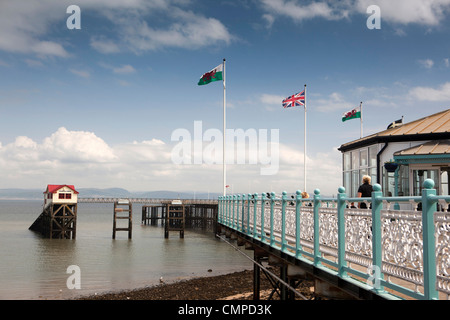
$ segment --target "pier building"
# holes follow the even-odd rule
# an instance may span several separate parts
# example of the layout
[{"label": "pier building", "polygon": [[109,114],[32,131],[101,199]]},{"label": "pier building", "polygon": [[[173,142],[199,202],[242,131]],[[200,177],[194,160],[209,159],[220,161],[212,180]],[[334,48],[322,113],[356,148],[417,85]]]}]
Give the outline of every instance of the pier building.
[{"label": "pier building", "polygon": [[364,174],[371,176],[372,182],[380,184],[385,196],[420,196],[423,184],[426,179],[432,179],[435,183],[435,187],[438,195],[449,195],[450,149],[450,108],[443,111],[406,123],[401,120],[396,121],[389,125],[386,130],[341,145],[339,149],[342,153],[343,161],[343,185],[350,196],[355,196]]},{"label": "pier building", "polygon": [[77,203],[77,197],[79,193],[73,185],[48,185],[44,194],[44,207],[50,204],[73,203]]},{"label": "pier building", "polygon": [[78,192],[73,185],[48,185],[44,194],[44,203],[42,212],[29,228],[31,230],[39,233],[46,238],[55,239],[76,239],[77,204]]}]

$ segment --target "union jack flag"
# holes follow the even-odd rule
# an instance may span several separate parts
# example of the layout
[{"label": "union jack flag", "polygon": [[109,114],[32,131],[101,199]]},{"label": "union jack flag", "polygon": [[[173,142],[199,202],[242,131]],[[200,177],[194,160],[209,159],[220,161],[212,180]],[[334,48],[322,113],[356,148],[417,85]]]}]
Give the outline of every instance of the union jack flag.
[{"label": "union jack flag", "polygon": [[282,101],[282,104],[284,108],[294,107],[299,106],[304,106],[305,104],[305,90],[302,91],[302,92],[292,95]]}]

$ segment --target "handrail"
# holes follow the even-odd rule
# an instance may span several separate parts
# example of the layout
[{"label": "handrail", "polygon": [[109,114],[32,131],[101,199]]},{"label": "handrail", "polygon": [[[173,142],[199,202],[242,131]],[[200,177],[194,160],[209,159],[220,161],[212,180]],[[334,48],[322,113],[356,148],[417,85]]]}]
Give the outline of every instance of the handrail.
[{"label": "handrail", "polygon": [[[301,198],[301,192],[297,191],[292,199],[288,199],[286,191],[279,196],[272,193],[234,195],[220,196],[218,222],[267,244],[285,253],[346,280],[356,283],[365,289],[390,298],[435,300],[441,297],[450,297],[450,209],[450,196],[437,196],[433,180],[429,179],[424,182],[421,196],[397,197],[384,197],[379,184],[374,185],[371,197],[363,198],[347,197],[344,187],[339,187],[337,198],[322,198],[319,189],[315,189],[313,198],[305,199]],[[394,210],[390,208],[390,203],[409,203],[407,202],[422,203],[422,211],[412,210]],[[445,209],[438,214],[443,214],[444,218],[435,221],[438,203],[445,203]],[[351,204],[365,202],[370,204],[369,209],[352,208]],[[361,281],[355,278],[363,278],[366,282]]]}]

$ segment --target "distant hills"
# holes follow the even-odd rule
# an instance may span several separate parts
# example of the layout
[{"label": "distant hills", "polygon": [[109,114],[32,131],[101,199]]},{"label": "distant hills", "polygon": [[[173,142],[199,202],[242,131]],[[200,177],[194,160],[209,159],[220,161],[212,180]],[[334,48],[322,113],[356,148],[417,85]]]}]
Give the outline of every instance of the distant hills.
[{"label": "distant hills", "polygon": [[[108,188],[104,189],[96,188],[77,188],[80,197],[84,198],[109,197],[134,198],[145,198],[168,199],[216,199],[221,194],[215,193],[207,193],[201,192],[197,193],[189,192],[161,191],[147,191],[131,192],[122,188]],[[44,189],[29,189],[11,188],[9,189],[0,189],[0,200],[42,200]]]}]

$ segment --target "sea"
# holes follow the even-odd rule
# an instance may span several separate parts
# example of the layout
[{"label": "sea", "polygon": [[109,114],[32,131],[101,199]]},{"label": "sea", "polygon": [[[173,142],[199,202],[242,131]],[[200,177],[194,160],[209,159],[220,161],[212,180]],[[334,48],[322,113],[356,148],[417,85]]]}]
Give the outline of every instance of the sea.
[{"label": "sea", "polygon": [[179,232],[171,232],[168,239],[164,238],[164,228],[160,226],[141,225],[141,206],[133,203],[133,224],[132,239],[128,239],[128,232],[117,231],[116,239],[112,240],[113,214],[113,203],[78,203],[76,239],[46,239],[39,234],[28,229],[42,211],[43,201],[27,200],[0,200],[0,300],[69,300],[91,295],[160,285],[160,281],[167,283],[198,277],[220,275],[253,268],[252,262],[229,245],[214,236],[213,231],[186,229],[183,239],[179,237]]}]

